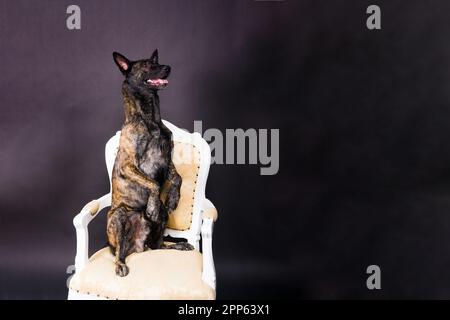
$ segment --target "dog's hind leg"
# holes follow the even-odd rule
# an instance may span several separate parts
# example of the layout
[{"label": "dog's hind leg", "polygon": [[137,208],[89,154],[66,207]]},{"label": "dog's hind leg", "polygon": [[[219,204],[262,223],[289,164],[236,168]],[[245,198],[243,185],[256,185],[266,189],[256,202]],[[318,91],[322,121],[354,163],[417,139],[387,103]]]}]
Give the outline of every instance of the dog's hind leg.
[{"label": "dog's hind leg", "polygon": [[186,242],[177,242],[179,243],[167,244],[163,244],[162,249],[171,249],[183,251],[187,251],[194,250],[194,248],[190,243]]},{"label": "dog's hind leg", "polygon": [[155,249],[159,249],[163,246],[163,241],[164,231],[167,225],[168,219],[168,215],[166,206],[162,203],[159,197],[159,193],[150,195],[147,206],[145,214],[150,226],[150,232],[147,238],[146,244],[148,248]]},{"label": "dog's hind leg", "polygon": [[125,262],[126,256],[127,256],[126,252],[127,252],[126,248],[126,244],[124,238],[121,238],[122,242],[119,246],[117,251],[116,249],[116,274],[121,277],[128,275],[129,271],[129,269]]},{"label": "dog's hind leg", "polygon": [[166,206],[162,203],[158,195],[150,195],[147,206],[146,212],[145,214],[149,222],[150,228],[150,232],[148,236],[146,244],[148,248],[155,249],[174,249],[176,250],[187,251],[195,249],[192,245],[186,242],[182,242],[171,244],[164,244],[164,231],[167,225],[168,219],[168,210]]},{"label": "dog's hind leg", "polygon": [[108,241],[112,250],[114,251],[116,268],[116,274],[122,277],[126,276],[128,274],[129,270],[125,263],[125,259],[127,255],[127,246],[126,231],[128,222],[126,208],[120,207],[112,210],[108,213],[108,217],[107,230]]}]

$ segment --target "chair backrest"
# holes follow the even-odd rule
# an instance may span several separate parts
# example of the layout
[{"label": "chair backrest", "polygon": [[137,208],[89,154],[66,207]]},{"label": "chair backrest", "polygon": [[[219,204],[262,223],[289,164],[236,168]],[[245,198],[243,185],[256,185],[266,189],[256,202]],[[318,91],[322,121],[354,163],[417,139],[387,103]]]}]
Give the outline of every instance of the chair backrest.
[{"label": "chair backrest", "polygon": [[[167,228],[164,234],[179,238],[184,238],[199,250],[200,231],[202,219],[201,215],[202,205],[205,198],[205,191],[206,183],[209,171],[211,154],[208,143],[203,139],[199,133],[190,133],[173,125],[170,122],[163,120],[163,123],[171,130],[174,143],[173,157],[172,158],[176,168],[182,179],[179,204],[176,210],[170,214]],[[111,184],[112,171],[119,146],[120,136],[120,130],[107,143],[105,149],[105,155],[107,168]],[[165,191],[163,187],[162,198],[164,198],[166,189]]]}]

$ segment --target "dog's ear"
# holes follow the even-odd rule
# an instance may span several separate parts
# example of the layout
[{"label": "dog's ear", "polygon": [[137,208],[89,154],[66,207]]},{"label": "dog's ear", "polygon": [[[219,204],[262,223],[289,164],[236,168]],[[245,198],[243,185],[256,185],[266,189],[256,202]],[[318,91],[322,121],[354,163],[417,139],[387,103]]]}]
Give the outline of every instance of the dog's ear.
[{"label": "dog's ear", "polygon": [[124,56],[117,52],[113,52],[113,58],[119,69],[124,75],[126,75],[130,69],[131,65],[131,62]]},{"label": "dog's ear", "polygon": [[158,64],[158,49],[156,49],[152,54],[150,60],[152,64]]}]

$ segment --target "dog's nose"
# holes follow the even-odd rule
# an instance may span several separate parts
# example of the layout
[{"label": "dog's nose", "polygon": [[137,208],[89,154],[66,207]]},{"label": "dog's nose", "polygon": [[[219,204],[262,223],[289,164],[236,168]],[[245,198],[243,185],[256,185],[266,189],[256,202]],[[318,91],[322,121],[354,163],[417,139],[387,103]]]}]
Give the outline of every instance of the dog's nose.
[{"label": "dog's nose", "polygon": [[168,73],[171,71],[171,67],[169,66],[165,66],[164,65],[163,70]]}]

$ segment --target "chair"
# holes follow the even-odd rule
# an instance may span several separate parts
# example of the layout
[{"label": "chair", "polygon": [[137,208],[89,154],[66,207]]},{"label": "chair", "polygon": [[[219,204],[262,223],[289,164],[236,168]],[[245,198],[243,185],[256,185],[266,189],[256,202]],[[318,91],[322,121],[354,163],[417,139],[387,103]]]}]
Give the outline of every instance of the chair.
[{"label": "chair", "polygon": [[[164,124],[172,131],[174,144],[173,161],[178,172],[182,178],[179,204],[176,210],[170,214],[165,234],[174,238],[184,238],[196,249],[191,251],[163,250],[150,250],[140,253],[134,253],[127,257],[126,262],[131,272],[125,277],[120,277],[115,274],[114,257],[108,248],[102,248],[88,259],[88,224],[105,208],[111,205],[111,192],[86,204],[73,221],[76,231],[77,242],[75,262],[75,274],[70,278],[68,300],[93,299],[175,299],[179,300],[204,299],[215,299],[216,280],[212,249],[213,224],[217,218],[217,211],[213,205],[205,196],[205,189],[210,163],[210,148],[206,141],[197,133],[189,133],[164,120]],[[111,182],[112,170],[119,145],[120,131],[106,143],[105,152],[107,168]],[[164,198],[164,188],[161,196]]]}]

